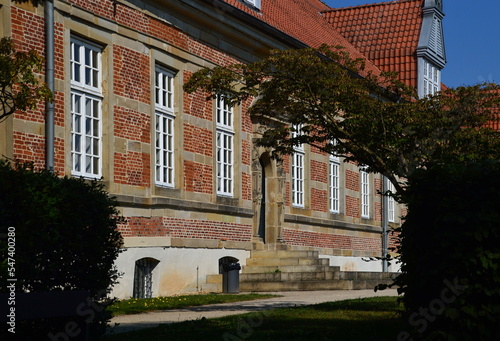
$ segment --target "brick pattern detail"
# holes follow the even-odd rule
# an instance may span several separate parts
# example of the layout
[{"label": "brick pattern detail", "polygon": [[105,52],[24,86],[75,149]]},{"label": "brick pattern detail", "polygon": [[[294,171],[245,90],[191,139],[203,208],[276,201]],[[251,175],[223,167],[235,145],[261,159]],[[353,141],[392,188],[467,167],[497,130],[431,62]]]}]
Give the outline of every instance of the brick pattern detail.
[{"label": "brick pattern detail", "polygon": [[326,163],[320,162],[313,160],[311,160],[310,165],[310,180],[325,183],[327,183],[328,170],[327,165]]},{"label": "brick pattern detail", "polygon": [[45,34],[43,17],[14,6],[11,7],[12,37],[16,44],[16,49],[23,51],[35,50],[42,56],[45,54]]},{"label": "brick pattern detail", "polygon": [[79,7],[84,8],[88,10],[92,13],[94,13],[98,15],[103,16],[109,19],[113,18],[115,13],[116,13],[115,6],[113,6],[114,1],[110,0],[70,0],[68,2]]},{"label": "brick pattern detail", "polygon": [[246,140],[241,140],[242,148],[242,164],[246,165],[250,165],[251,163],[251,153],[252,147],[250,142]]},{"label": "brick pattern detail", "polygon": [[186,160],[183,165],[184,177],[184,190],[192,192],[204,193],[213,194],[213,176],[212,178],[213,167],[210,165],[206,165]]},{"label": "brick pattern detail", "polygon": [[124,237],[159,237],[168,236],[170,232],[167,227],[163,224],[162,217],[126,217],[124,223],[118,226],[119,230]]},{"label": "brick pattern detail", "polygon": [[397,247],[399,244],[399,232],[391,231],[388,233],[389,239],[388,244],[389,252],[395,252],[397,251]]},{"label": "brick pattern detail", "polygon": [[245,200],[252,200],[252,179],[250,174],[246,173],[242,173],[242,199]]},{"label": "brick pattern detail", "polygon": [[114,158],[114,182],[121,184],[125,184],[134,186],[149,187],[151,182],[150,175],[150,167],[151,162],[149,154],[142,153],[138,152],[128,151],[125,153],[115,153]]},{"label": "brick pattern detail", "polygon": [[129,140],[147,143],[151,143],[151,137],[150,133],[151,129],[151,120],[150,115],[127,108],[115,106],[114,111],[114,133],[116,137],[125,138]]},{"label": "brick pattern detail", "polygon": [[328,192],[323,190],[319,190],[314,188],[312,188],[310,192],[311,198],[311,209],[315,211],[323,212],[327,212],[328,210]]},{"label": "brick pattern detail", "polygon": [[44,160],[45,150],[45,140],[43,136],[31,134],[22,133],[22,132],[15,131],[13,135],[14,157],[22,161],[33,162],[35,168],[40,169],[44,168],[45,164],[45,158]]},{"label": "brick pattern detail", "polygon": [[184,130],[183,128],[184,138],[184,150],[190,152],[204,155],[209,157],[213,157],[213,146],[215,142],[214,139],[213,132],[209,130],[198,127],[188,124],[184,124]]},{"label": "brick pattern detail", "polygon": [[175,238],[204,239],[211,239],[247,242],[251,240],[252,232],[252,228],[250,225],[212,221],[201,220],[183,219],[168,217],[126,217],[124,223],[119,225],[119,229],[124,237],[162,237],[169,236]]},{"label": "brick pattern detail", "polygon": [[286,243],[292,245],[303,246],[320,247],[341,250],[351,250],[364,251],[381,252],[381,240],[380,236],[373,238],[330,234],[288,229],[284,229],[283,232]]},{"label": "brick pattern detail", "polygon": [[374,205],[374,215],[375,215],[374,219],[377,221],[382,221],[382,207],[383,207],[381,203],[379,202],[375,202]]},{"label": "brick pattern detail", "polygon": [[346,210],[345,215],[349,217],[359,218],[361,216],[360,207],[360,199],[355,197],[350,196],[346,196],[345,198],[346,202]]},{"label": "brick pattern detail", "polygon": [[351,170],[346,170],[345,173],[345,185],[346,189],[355,191],[359,192],[360,190],[360,176],[358,172],[355,172]]},{"label": "brick pattern detail", "polygon": [[251,241],[252,231],[252,226],[250,225],[213,221],[195,220],[187,220],[165,217],[164,218],[164,222],[166,226],[171,232],[171,236],[177,238],[215,239],[233,241],[241,241],[246,242]]},{"label": "brick pattern detail", "polygon": [[144,103],[150,103],[150,91],[151,87],[150,82],[150,77],[151,71],[149,68],[149,56],[143,54],[115,44],[113,48],[114,64],[114,86],[115,94],[124,97],[140,101]]},{"label": "brick pattern detail", "polygon": [[[208,94],[199,90],[191,94],[183,93],[184,107],[184,113],[211,121],[213,120],[213,113],[212,108],[213,106],[212,101],[207,101],[206,99]],[[184,83],[187,82],[193,73],[188,71],[184,71],[183,75],[183,79]]]}]

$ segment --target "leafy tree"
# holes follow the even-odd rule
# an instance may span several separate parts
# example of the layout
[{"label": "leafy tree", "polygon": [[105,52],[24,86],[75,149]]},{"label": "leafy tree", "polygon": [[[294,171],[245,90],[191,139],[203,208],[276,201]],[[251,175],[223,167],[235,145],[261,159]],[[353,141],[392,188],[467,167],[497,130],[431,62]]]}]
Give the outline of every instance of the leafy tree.
[{"label": "leafy tree", "polygon": [[401,273],[395,281],[399,291],[404,293],[403,300],[406,310],[403,318],[408,324],[406,330],[401,333],[400,340],[418,339],[433,340],[500,340],[500,327],[497,322],[500,315],[500,213],[500,162],[491,160],[459,164],[434,165],[430,168],[417,170],[408,180],[409,185],[403,195],[403,200],[408,206],[408,213],[400,230],[399,258],[401,262]]},{"label": "leafy tree", "polygon": [[[91,307],[97,307],[83,317],[88,320],[94,333],[101,334],[110,316],[104,308],[93,304],[107,304],[107,296],[118,277],[114,262],[118,255],[123,240],[117,226],[121,221],[115,200],[109,197],[102,182],[58,176],[46,170],[36,171],[28,164],[17,164],[14,168],[8,161],[0,160],[0,266],[0,292],[8,292],[8,278],[16,278],[16,291],[21,292],[74,291],[81,290],[88,291],[93,302]],[[64,322],[35,321],[32,325],[18,326],[17,332],[31,333],[37,337],[23,339],[43,339],[40,335],[55,334],[65,330]],[[15,249],[9,249],[6,236],[14,231]],[[8,268],[15,268],[9,275]]]},{"label": "leafy tree", "polygon": [[41,82],[36,73],[42,70],[43,64],[43,60],[36,51],[22,52],[16,51],[13,40],[7,36],[0,39],[0,122],[18,110],[24,111],[35,108],[39,100],[51,101],[53,97],[51,92],[45,83]]},{"label": "leafy tree", "polygon": [[[467,161],[500,157],[500,133],[484,125],[489,121],[496,119],[493,108],[499,103],[499,93],[491,90],[494,86],[486,84],[446,90],[433,96],[417,99],[414,90],[397,81],[396,74],[385,73],[378,76],[367,72],[363,60],[351,58],[349,54],[340,47],[332,47],[324,45],[317,49],[310,48],[272,52],[268,57],[251,64],[237,64],[224,67],[205,68],[196,72],[185,85],[185,90],[190,93],[199,90],[207,91],[209,99],[221,93],[234,104],[250,98],[256,99],[248,111],[254,117],[283,124],[272,124],[259,141],[260,145],[272,147],[277,155],[291,153],[294,146],[304,143],[312,145],[328,153],[343,156],[348,161],[353,161],[368,167],[368,171],[380,173],[389,178],[399,192],[404,189],[398,179],[405,179],[416,170],[437,163]],[[300,126],[301,130],[296,137],[291,137],[290,131]],[[330,143],[335,139],[337,144]]]},{"label": "leafy tree", "polygon": [[407,204],[408,214],[400,231],[398,255],[402,271],[395,281],[404,297],[408,330],[399,335],[399,339],[458,340],[491,340],[500,338],[500,330],[495,327],[499,312],[499,281],[498,184],[499,166],[495,160],[500,160],[500,132],[493,129],[493,121],[497,121],[500,92],[495,84],[484,84],[445,90],[435,95],[418,99],[413,90],[398,82],[394,74],[373,75],[366,71],[362,60],[351,58],[342,48],[323,46],[318,49],[275,51],[262,60],[248,65],[241,64],[202,69],[194,74],[185,86],[187,92],[206,91],[208,100],[222,94],[234,104],[253,98],[249,111],[253,118],[269,124],[259,141],[262,146],[272,147],[277,156],[293,152],[293,147],[304,142],[333,155],[343,156],[346,160],[367,166],[369,171],[384,174],[395,185],[399,201]]}]

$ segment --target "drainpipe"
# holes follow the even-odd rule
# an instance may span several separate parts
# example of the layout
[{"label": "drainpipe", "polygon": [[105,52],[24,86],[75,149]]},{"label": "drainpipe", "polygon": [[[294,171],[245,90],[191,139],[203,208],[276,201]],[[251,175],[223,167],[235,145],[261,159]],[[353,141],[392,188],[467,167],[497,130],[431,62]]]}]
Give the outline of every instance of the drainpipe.
[{"label": "drainpipe", "polygon": [[[382,211],[382,258],[383,256],[382,265],[382,272],[388,272],[388,261],[386,257],[388,253],[388,211],[389,197],[386,195],[383,195]],[[389,190],[388,182],[388,178],[382,175],[383,191],[384,194]]]},{"label": "drainpipe", "polygon": [[[46,66],[45,81],[49,89],[53,94],[55,89],[54,83],[54,4],[53,0],[46,0],[44,9],[45,25],[45,31],[46,37],[45,41],[46,55]],[[54,125],[54,111],[55,105],[54,101],[50,102],[45,102],[46,108],[45,138],[46,140],[46,169],[53,173],[54,167]]]}]

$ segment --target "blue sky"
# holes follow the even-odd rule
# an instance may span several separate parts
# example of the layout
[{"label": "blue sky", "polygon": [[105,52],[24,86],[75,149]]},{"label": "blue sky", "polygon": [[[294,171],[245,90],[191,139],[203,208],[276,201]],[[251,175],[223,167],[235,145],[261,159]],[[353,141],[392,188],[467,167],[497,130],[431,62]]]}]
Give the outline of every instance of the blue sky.
[{"label": "blue sky", "polygon": [[[447,63],[442,74],[442,82],[451,87],[476,84],[485,81],[500,83],[500,0],[443,0],[445,16],[443,21]],[[328,6],[338,8],[386,1],[388,0],[323,0]]]}]

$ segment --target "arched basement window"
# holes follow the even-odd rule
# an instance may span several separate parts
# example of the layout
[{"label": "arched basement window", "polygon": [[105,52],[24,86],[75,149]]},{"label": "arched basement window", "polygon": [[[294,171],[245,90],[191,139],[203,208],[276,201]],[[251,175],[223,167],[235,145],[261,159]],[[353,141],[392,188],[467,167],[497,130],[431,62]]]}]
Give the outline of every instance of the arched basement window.
[{"label": "arched basement window", "polygon": [[152,298],[152,287],[153,273],[153,269],[158,265],[159,261],[155,259],[151,258],[144,258],[137,260],[135,264],[134,279],[133,298]]}]

